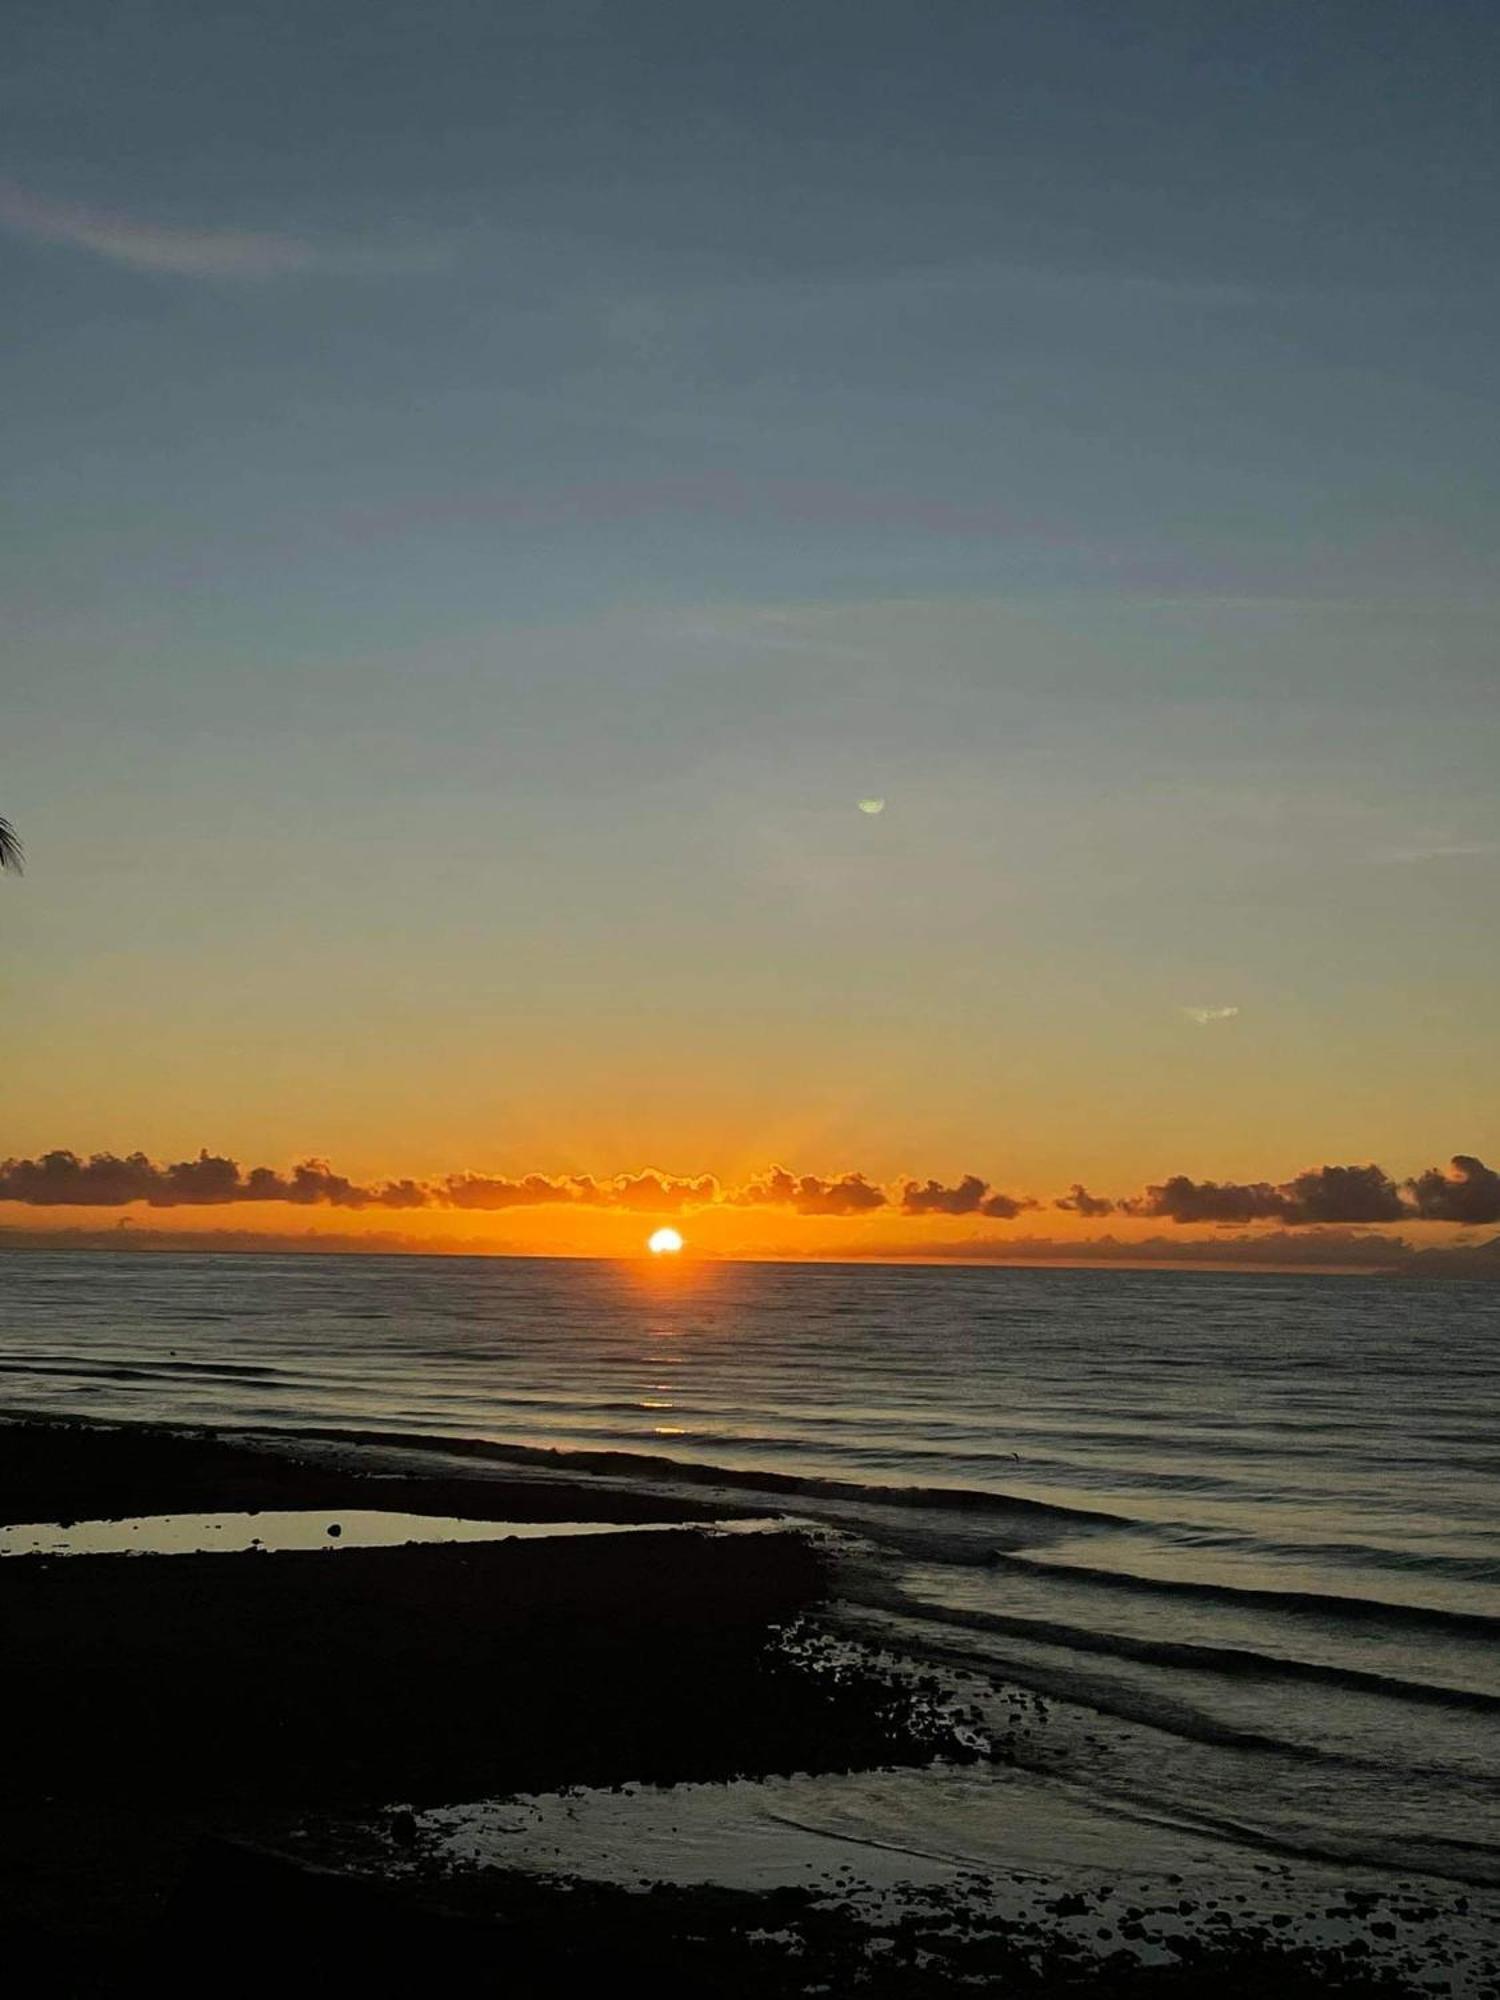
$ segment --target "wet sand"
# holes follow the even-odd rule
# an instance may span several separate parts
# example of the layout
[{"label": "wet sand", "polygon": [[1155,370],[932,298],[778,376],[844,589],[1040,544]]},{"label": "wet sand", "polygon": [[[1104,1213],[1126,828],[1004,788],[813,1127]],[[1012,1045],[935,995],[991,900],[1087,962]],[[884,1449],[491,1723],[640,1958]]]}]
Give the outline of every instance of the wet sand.
[{"label": "wet sand", "polygon": [[[384,1451],[373,1441],[350,1440],[342,1451],[334,1439],[282,1437],[226,1438],[199,1429],[0,1418],[0,1522],[117,1518],[136,1515],[344,1505],[495,1519],[564,1520],[579,1517],[581,1485],[478,1461],[472,1472],[426,1475],[411,1467],[418,1453],[397,1439]],[[680,1521],[733,1516],[747,1510],[589,1483],[587,1517],[607,1521]],[[462,1449],[450,1441],[444,1462],[451,1465]]]},{"label": "wet sand", "polygon": [[[653,1531],[555,1539],[200,1555],[13,1556],[0,1563],[0,1647],[6,1720],[0,1860],[4,1921],[60,1955],[137,1950],[165,1924],[175,1935],[213,1904],[210,1881],[248,1865],[230,1840],[281,1838],[311,1809],[384,1824],[388,1806],[562,1786],[719,1779],[761,1770],[834,1769],[930,1756],[944,1732],[891,1678],[849,1667],[820,1671],[771,1636],[804,1616],[824,1592],[824,1562],[798,1532],[734,1535],[659,1524],[730,1511],[528,1482],[369,1475],[208,1437],[81,1425],[7,1424],[0,1428],[0,1516],[68,1521],[161,1512],[303,1507],[327,1513],[365,1507],[513,1520],[623,1517]],[[262,1896],[260,1928],[279,1921]]]},{"label": "wet sand", "polygon": [[[12,1557],[0,1562],[0,1653],[7,1724],[0,1826],[0,1944],[41,1954],[46,1992],[243,1991],[356,1982],[375,1993],[459,1975],[503,1993],[590,1993],[642,1981],[654,1993],[1383,1993],[1487,1990],[1482,1949],[1444,1967],[1437,1942],[1415,1981],[1381,1962],[1367,1931],[1387,1920],[1383,1898],[1358,1887],[1336,1902],[1343,1924],[1312,1936],[1272,1891],[1220,1899],[1132,1881],[1133,1902],[1063,1886],[1030,1866],[1024,1903],[972,1868],[839,1868],[836,1890],[773,1873],[755,1890],[695,1879],[688,1830],[736,1811],[745,1779],[804,1786],[810,1774],[985,1770],[998,1754],[932,1679],[825,1642],[816,1629],[829,1571],[817,1542],[795,1531],[737,1536],[687,1530],[559,1540],[168,1556]],[[372,1508],[493,1520],[703,1521],[738,1510],[590,1480],[391,1452],[124,1427],[0,1422],[0,1521],[59,1521],[226,1510]],[[465,1801],[533,1801],[498,1808],[524,1828],[520,1844],[465,1855],[452,1837]],[[606,1821],[618,1805],[613,1880],[571,1864],[579,1824]],[[806,1834],[786,1825],[786,1860]]]}]

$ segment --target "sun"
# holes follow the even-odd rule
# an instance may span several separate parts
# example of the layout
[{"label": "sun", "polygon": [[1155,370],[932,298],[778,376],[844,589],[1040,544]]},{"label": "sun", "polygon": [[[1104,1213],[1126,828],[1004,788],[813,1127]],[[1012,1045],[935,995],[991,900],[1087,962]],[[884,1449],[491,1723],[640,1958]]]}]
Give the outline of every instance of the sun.
[{"label": "sun", "polygon": [[654,1255],[674,1255],[681,1252],[684,1247],[684,1239],[676,1229],[669,1227],[662,1227],[654,1232],[648,1240],[648,1249]]}]

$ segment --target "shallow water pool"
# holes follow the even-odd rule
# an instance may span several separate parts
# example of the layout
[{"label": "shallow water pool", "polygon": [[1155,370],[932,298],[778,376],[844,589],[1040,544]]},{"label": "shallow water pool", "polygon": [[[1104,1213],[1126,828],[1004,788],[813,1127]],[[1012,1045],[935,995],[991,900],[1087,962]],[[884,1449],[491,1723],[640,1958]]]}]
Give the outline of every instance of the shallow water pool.
[{"label": "shallow water pool", "polygon": [[461,1543],[693,1530],[736,1533],[769,1531],[787,1526],[784,1521],[760,1518],[729,1522],[613,1523],[581,1521],[541,1522],[480,1520],[375,1510],[303,1510],[158,1515],[123,1519],[13,1525],[0,1528],[0,1557],[218,1553],[390,1547],[411,1544]]}]

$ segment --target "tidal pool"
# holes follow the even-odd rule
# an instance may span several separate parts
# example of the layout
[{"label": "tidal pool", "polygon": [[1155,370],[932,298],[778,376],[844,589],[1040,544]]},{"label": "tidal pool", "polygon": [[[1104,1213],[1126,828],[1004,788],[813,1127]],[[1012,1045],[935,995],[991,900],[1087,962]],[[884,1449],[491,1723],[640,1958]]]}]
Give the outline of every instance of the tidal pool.
[{"label": "tidal pool", "polygon": [[124,1519],[0,1526],[0,1557],[218,1553],[388,1547],[410,1544],[460,1543],[692,1530],[735,1533],[772,1531],[790,1525],[780,1520],[759,1518],[728,1522],[610,1523],[585,1521],[543,1522],[481,1520],[374,1510],[303,1509],[144,1516]]}]

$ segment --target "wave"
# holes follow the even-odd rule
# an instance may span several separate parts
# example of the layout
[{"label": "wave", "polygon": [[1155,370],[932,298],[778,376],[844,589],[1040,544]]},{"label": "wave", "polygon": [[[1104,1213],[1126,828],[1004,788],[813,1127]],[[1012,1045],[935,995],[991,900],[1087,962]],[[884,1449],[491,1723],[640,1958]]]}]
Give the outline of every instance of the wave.
[{"label": "wave", "polygon": [[[1183,1601],[1216,1602],[1306,1616],[1387,1623],[1452,1634],[1500,1637],[1500,1617],[1483,1612],[1445,1609],[1349,1592],[1279,1589],[1216,1581],[1157,1578],[1110,1566],[1054,1562],[1002,1546],[975,1546],[987,1520],[1001,1533],[1007,1524],[1097,1535],[1107,1548],[1117,1532],[1146,1534],[1168,1546],[1177,1543],[1263,1558],[1319,1559],[1472,1583],[1496,1580],[1500,1569],[1493,1559],[1433,1551],[1418,1553],[1354,1544],[1285,1543],[985,1488],[877,1481],[690,1459],[609,1444],[559,1447],[416,1429],[289,1424],[285,1410],[264,1406],[241,1410],[237,1422],[272,1428],[280,1436],[401,1450],[432,1451],[559,1473],[703,1486],[828,1503],[856,1516],[865,1509],[929,1518],[922,1530],[924,1546],[935,1559],[965,1565],[1011,1568],[1064,1584],[1071,1581]],[[226,1363],[161,1363],[161,1372],[219,1377],[264,1387],[285,1377],[280,1369]],[[543,1395],[528,1401],[540,1414],[556,1408],[649,1412],[644,1402],[563,1404]],[[137,1384],[157,1371],[147,1363],[94,1370],[123,1384]],[[945,1540],[932,1517],[945,1513],[964,1518],[964,1528]],[[879,1542],[882,1525],[871,1520],[867,1532]]]},{"label": "wave", "polygon": [[1228,1647],[1183,1640],[1150,1640],[1057,1620],[943,1605],[895,1591],[880,1591],[861,1600],[874,1606],[968,1629],[990,1632],[1148,1664],[1259,1679],[1288,1679],[1379,1695],[1391,1699],[1488,1714],[1500,1714],[1500,1696],[1387,1674],[1372,1670],[1301,1660],[1248,1647]]},{"label": "wave", "polygon": [[[1350,1562],[1471,1582],[1497,1580],[1497,1565],[1490,1559],[1431,1552],[1417,1555],[1365,1545],[1280,1543],[1141,1518],[1120,1512],[1040,1500],[991,1488],[890,1483],[679,1458],[663,1453],[586,1445],[555,1447],[432,1433],[300,1427],[291,1434],[313,1439],[440,1451],[565,1472],[641,1480],[654,1479],[832,1502],[845,1507],[963,1515],[968,1522],[1023,1523],[1089,1531],[1134,1531],[1252,1555]],[[1283,1595],[1225,1584],[1158,1582],[1111,1570],[1035,1561],[1040,1572],[1147,1589],[1191,1591],[1272,1605]],[[1500,1622],[1480,1613],[1450,1612],[1328,1592],[1328,1606],[1370,1605],[1369,1615],[1431,1622],[1442,1629],[1500,1630]],[[943,1560],[1027,1565],[1027,1557],[1002,1548],[974,1551],[971,1538],[963,1547],[933,1548]],[[1323,1602],[1319,1592],[1286,1592],[1288,1598],[1311,1605]]]},{"label": "wave", "polygon": [[818,1475],[782,1473],[760,1468],[732,1467],[634,1451],[529,1446],[461,1436],[297,1426],[283,1435],[341,1443],[427,1450],[488,1458],[521,1466],[632,1478],[665,1478],[697,1485],[713,1484],[749,1491],[825,1498],[887,1507],[950,1511],[1128,1528],[1138,1525],[1130,1516],[1097,1510],[1076,1508],[983,1489],[864,1483]]},{"label": "wave", "polygon": [[[1158,1687],[1126,1685],[1088,1673],[1085,1664],[1039,1663],[1009,1656],[1000,1664],[1006,1684],[1026,1688],[1043,1699],[1081,1706],[1095,1714],[1217,1751],[1244,1753],[1314,1772],[1341,1772],[1352,1778],[1387,1783],[1392,1773],[1388,1757],[1290,1739],[1206,1713],[1164,1683]],[[837,1623],[868,1638],[873,1637],[937,1666],[974,1672],[974,1652],[953,1640],[945,1641],[942,1628],[970,1629],[967,1617],[948,1618],[915,1605],[869,1601],[847,1605]],[[1487,1801],[1488,1784],[1458,1775],[1448,1766],[1410,1760],[1401,1766],[1403,1781],[1435,1784],[1455,1811],[1460,1797],[1475,1794]],[[1484,1873],[1471,1875],[1461,1866],[1445,1866],[1442,1871],[1458,1878],[1493,1885],[1500,1846],[1490,1841],[1438,1836],[1424,1828],[1419,1834],[1398,1836],[1437,1844],[1487,1865]],[[1168,1811],[1157,1788],[1142,1795],[1129,1786],[1102,1786],[1097,1773],[1087,1780],[1089,1796],[1130,1801],[1132,1816]],[[1302,1852],[1371,1860],[1365,1835],[1344,1849],[1309,1846]],[[1047,1769],[1048,1783],[1066,1787],[1071,1782],[1065,1770]],[[1191,1809],[1183,1818],[1200,1819],[1201,1809]],[[1282,1838],[1271,1834],[1268,1844],[1287,1845]],[[1280,1786],[1271,1778],[1273,1797]]]},{"label": "wave", "polygon": [[258,1381],[278,1378],[284,1372],[273,1367],[180,1360],[169,1357],[155,1357],[139,1361],[71,1363],[60,1358],[20,1363],[0,1358],[0,1374],[40,1374],[78,1380],[134,1381],[167,1378],[203,1376],[238,1381]]},{"label": "wave", "polygon": [[141,1364],[123,1363],[115,1365],[92,1363],[85,1369],[60,1366],[41,1366],[22,1369],[6,1363],[0,1363],[0,1374],[20,1373],[29,1374],[43,1374],[73,1382],[94,1380],[136,1386],[144,1385],[152,1379],[170,1375],[170,1370]]},{"label": "wave", "polygon": [[[976,1521],[1016,1521],[1104,1531],[1149,1527],[1129,1516],[977,1488],[883,1484],[692,1461],[638,1451],[546,1447],[440,1433],[277,1424],[278,1435],[387,1449],[431,1451],[558,1473],[656,1481],[834,1503],[879,1538],[879,1525],[857,1519],[862,1510],[875,1508],[921,1516],[950,1513]],[[1500,1696],[1357,1669],[1303,1661],[1269,1652],[1183,1640],[1146,1640],[1060,1620],[936,1605],[903,1597],[889,1606],[948,1622],[1158,1665],[1248,1676],[1290,1678],[1486,1713],[1500,1711]],[[923,1540],[935,1558],[970,1567],[1011,1568],[1058,1583],[1075,1582],[1184,1602],[1207,1601],[1301,1616],[1390,1624],[1448,1634],[1500,1637],[1500,1619],[1483,1613],[1441,1609],[1336,1593],[1241,1587],[1225,1583],[1160,1579],[1096,1566],[1056,1563],[1001,1549],[954,1546],[924,1530]],[[263,1378],[277,1371],[219,1365],[217,1372]],[[267,1409],[253,1415],[273,1420],[280,1413]]]},{"label": "wave", "polygon": [[1438,1632],[1500,1638],[1500,1617],[1483,1613],[1440,1609],[1341,1593],[1269,1589],[1201,1581],[1168,1580],[1092,1566],[1056,1563],[1012,1552],[996,1551],[984,1559],[986,1566],[1012,1568],[1051,1580],[1080,1582],[1187,1602],[1200,1601],[1266,1609],[1295,1616],[1390,1624]]},{"label": "wave", "polygon": [[1425,1829],[1418,1835],[1383,1841],[1377,1836],[1343,1837],[1331,1829],[1319,1836],[1300,1836],[1193,1805],[1172,1812],[1126,1792],[1103,1791],[1096,1782],[1086,1787],[1064,1781],[1057,1788],[1077,1794],[1093,1809],[1153,1825],[1210,1834],[1242,1846],[1295,1859],[1382,1867],[1389,1871],[1437,1872],[1454,1881],[1485,1889],[1495,1886],[1494,1864],[1500,1852],[1492,1843],[1438,1834]]}]

